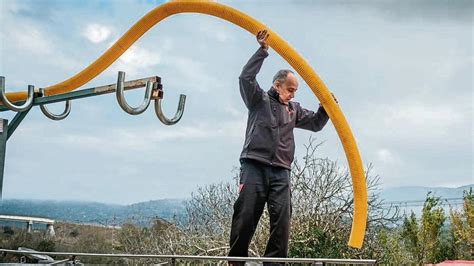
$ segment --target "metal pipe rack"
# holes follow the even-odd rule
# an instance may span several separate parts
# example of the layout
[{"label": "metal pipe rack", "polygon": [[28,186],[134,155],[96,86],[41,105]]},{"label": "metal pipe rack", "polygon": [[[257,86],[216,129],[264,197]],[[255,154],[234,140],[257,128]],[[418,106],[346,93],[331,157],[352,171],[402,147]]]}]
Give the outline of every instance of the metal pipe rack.
[{"label": "metal pipe rack", "polygon": [[[71,101],[84,98],[114,93],[121,108],[126,112],[133,115],[137,115],[145,111],[150,104],[151,100],[155,100],[155,112],[159,120],[166,125],[174,125],[181,119],[184,112],[186,97],[185,95],[180,95],[177,112],[173,118],[167,118],[164,114],[161,107],[161,102],[163,98],[163,88],[160,77],[154,76],[125,82],[125,72],[119,72],[118,75],[117,83],[69,92],[67,93],[48,96],[44,96],[44,89],[36,89],[31,85],[28,86],[28,98],[24,101],[12,103],[8,100],[8,95],[5,91],[5,78],[0,75],[0,112],[13,111],[17,113],[10,122],[6,119],[0,118],[0,199],[2,198],[5,158],[7,142],[31,109],[35,106],[39,106],[44,115],[53,120],[61,120],[65,118],[69,115],[71,108]],[[124,96],[124,91],[146,87],[145,97],[141,105],[135,108],[128,105]],[[60,102],[65,102],[65,111],[60,115],[53,114],[47,109],[45,105]]]}]

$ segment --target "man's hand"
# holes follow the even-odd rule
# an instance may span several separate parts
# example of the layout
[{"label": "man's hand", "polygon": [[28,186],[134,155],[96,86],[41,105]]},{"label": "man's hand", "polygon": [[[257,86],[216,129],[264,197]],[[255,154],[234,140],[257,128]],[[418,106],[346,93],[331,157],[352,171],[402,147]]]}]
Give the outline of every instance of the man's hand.
[{"label": "man's hand", "polygon": [[[338,100],[337,99],[332,92],[331,94],[335,102],[338,104]],[[323,104],[319,103],[319,106],[322,107],[322,105]]]},{"label": "man's hand", "polygon": [[268,35],[267,30],[262,30],[258,32],[256,36],[257,40],[260,45],[265,51],[268,50],[269,45],[268,45],[266,41],[269,36],[269,33]]}]

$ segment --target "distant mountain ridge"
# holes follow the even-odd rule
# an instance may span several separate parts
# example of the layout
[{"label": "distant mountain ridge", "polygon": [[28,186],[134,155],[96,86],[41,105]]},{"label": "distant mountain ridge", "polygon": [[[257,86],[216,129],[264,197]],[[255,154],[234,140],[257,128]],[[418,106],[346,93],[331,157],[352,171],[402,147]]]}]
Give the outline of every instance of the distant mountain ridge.
[{"label": "distant mountain ridge", "polygon": [[178,199],[167,199],[144,202],[128,205],[122,205],[108,204],[93,202],[65,201],[8,199],[0,201],[0,214],[15,215],[26,215],[54,219],[58,221],[65,221],[79,223],[111,225],[120,225],[126,222],[130,222],[142,225],[148,225],[150,221],[158,217],[162,219],[169,220],[175,219],[180,220],[185,216],[184,200]]},{"label": "distant mountain ridge", "polygon": [[[31,200],[9,199],[0,201],[0,214],[17,215],[24,215],[49,218],[58,221],[63,221],[79,223],[109,225],[121,225],[126,222],[130,222],[144,226],[150,225],[150,222],[158,217],[162,219],[170,221],[174,219],[179,221],[185,218],[185,199],[166,199],[143,202],[127,205],[108,204],[93,202],[61,201],[43,200]],[[429,191],[444,199],[463,198],[463,191],[473,188],[474,184],[470,184],[456,188],[411,186],[387,188],[380,191],[380,197],[386,202],[424,201]]]},{"label": "distant mountain ridge", "polygon": [[408,186],[402,187],[397,187],[387,188],[382,190],[380,195],[385,201],[389,202],[412,201],[425,200],[428,192],[432,192],[435,196],[440,197],[444,199],[457,198],[463,198],[463,192],[470,189],[474,187],[474,183],[469,185],[467,185],[455,188],[439,187]]}]

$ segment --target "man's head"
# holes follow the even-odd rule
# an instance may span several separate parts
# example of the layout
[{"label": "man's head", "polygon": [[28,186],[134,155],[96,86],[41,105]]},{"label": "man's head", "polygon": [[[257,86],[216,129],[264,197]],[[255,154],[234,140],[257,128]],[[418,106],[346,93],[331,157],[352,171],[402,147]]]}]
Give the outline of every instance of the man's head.
[{"label": "man's head", "polygon": [[284,69],[285,70],[279,70],[275,75],[273,79],[273,87],[278,93],[280,102],[286,104],[292,99],[293,99],[298,88],[298,82],[296,77],[292,71]]}]

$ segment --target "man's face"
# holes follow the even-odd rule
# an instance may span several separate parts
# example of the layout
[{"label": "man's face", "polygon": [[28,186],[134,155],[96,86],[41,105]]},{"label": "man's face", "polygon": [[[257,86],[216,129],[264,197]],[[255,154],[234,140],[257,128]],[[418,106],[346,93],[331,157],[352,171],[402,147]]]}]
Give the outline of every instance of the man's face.
[{"label": "man's face", "polygon": [[279,95],[279,99],[281,103],[286,104],[288,104],[289,101],[293,99],[298,88],[298,82],[294,74],[289,72],[285,81],[281,83],[277,81],[274,85],[274,87],[277,91]]}]

